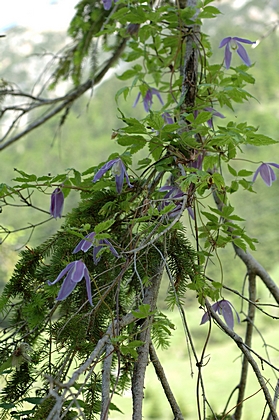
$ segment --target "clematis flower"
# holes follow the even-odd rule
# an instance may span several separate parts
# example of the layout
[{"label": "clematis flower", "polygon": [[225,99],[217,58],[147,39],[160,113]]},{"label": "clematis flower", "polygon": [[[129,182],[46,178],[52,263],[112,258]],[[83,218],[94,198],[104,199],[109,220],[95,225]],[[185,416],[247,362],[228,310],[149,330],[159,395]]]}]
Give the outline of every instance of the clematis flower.
[{"label": "clematis flower", "polygon": [[69,296],[76,286],[78,282],[79,282],[85,277],[88,300],[93,307],[91,289],[91,285],[89,273],[87,268],[83,261],[79,260],[80,261],[75,261],[68,264],[61,272],[56,279],[52,282],[48,281],[49,286],[53,285],[59,281],[65,276],[66,276],[58,294],[57,299],[59,301],[63,301]]},{"label": "clematis flower", "polygon": [[93,260],[96,265],[97,265],[101,258],[96,256],[101,249],[102,248],[107,246],[110,250],[112,254],[118,258],[120,257],[119,255],[109,240],[105,239],[102,239],[98,241],[95,240],[95,232],[90,232],[85,238],[81,240],[74,250],[73,253],[74,254],[80,251],[87,252],[93,245]]},{"label": "clematis flower", "polygon": [[138,32],[140,28],[140,24],[134,23],[129,23],[126,29],[126,32],[131,36],[137,36],[138,34]]},{"label": "clematis flower", "polygon": [[99,180],[107,171],[111,169],[112,174],[115,176],[116,188],[118,193],[120,194],[123,188],[124,176],[125,174],[126,181],[129,187],[133,189],[133,185],[130,183],[127,171],[124,164],[120,158],[116,158],[116,159],[111,160],[101,167],[95,175],[93,179],[93,183]]},{"label": "clematis flower", "polygon": [[[112,4],[112,0],[102,0],[103,2],[103,6],[105,10],[109,10],[111,8]],[[114,0],[114,3],[118,2],[116,1],[118,0]]]},{"label": "clematis flower", "polygon": [[164,112],[162,115],[163,118],[166,124],[174,124],[174,121],[170,114],[168,112]]},{"label": "clematis flower", "polygon": [[[215,312],[224,317],[225,322],[229,328],[233,330],[234,324],[234,318],[232,308],[235,312],[239,324],[240,320],[239,315],[233,306],[230,302],[224,299],[221,300],[216,302],[211,306],[214,311]],[[200,325],[204,324],[205,323],[209,320],[209,315],[206,311],[202,318]]]},{"label": "clematis flower", "polygon": [[219,48],[221,48],[225,46],[225,65],[226,69],[229,69],[230,67],[232,55],[232,51],[236,51],[246,66],[250,66],[251,64],[250,60],[247,53],[245,49],[241,44],[241,43],[248,44],[252,44],[256,43],[246,39],[235,37],[225,37],[220,43]]},{"label": "clematis flower", "polygon": [[[224,115],[214,109],[215,108],[209,107],[205,107],[204,110],[208,112],[211,112],[213,117],[214,116],[224,119],[222,118],[227,118]],[[213,127],[213,118],[211,117],[207,122],[208,126],[212,129]]]},{"label": "clematis flower", "polygon": [[112,245],[109,240],[105,239],[101,239],[100,241],[99,239],[98,245],[94,246],[93,251],[93,260],[96,266],[102,257],[97,257],[98,254],[100,250],[104,247],[108,247],[113,255],[118,258],[120,257],[116,250],[115,249]]},{"label": "clematis flower", "polygon": [[[160,204],[159,209],[160,210],[161,210],[165,207],[171,203],[175,203],[176,207],[168,213],[168,217],[171,218],[175,218],[180,212],[182,208],[182,202],[181,198],[185,195],[178,187],[174,186],[169,186],[167,185],[162,187],[158,190],[161,192],[168,191],[164,197],[164,201]],[[194,215],[193,211],[191,207],[187,207],[187,210],[191,218],[194,219]],[[176,197],[180,199],[180,201],[175,201]]]},{"label": "clematis flower", "polygon": [[[164,103],[160,94],[158,90],[154,88],[149,88],[146,94],[143,99],[143,103],[145,111],[148,113],[153,103],[152,98],[155,94],[163,106],[164,104]],[[141,95],[141,93],[139,92],[133,106],[134,107],[137,105]]]},{"label": "clematis flower", "polygon": [[51,216],[52,216],[56,219],[57,217],[61,218],[62,217],[62,213],[64,202],[64,196],[62,191],[60,188],[56,188],[51,195],[51,199],[50,212]]},{"label": "clematis flower", "polygon": [[274,181],[276,180],[276,176],[271,166],[273,166],[279,169],[279,164],[273,163],[262,163],[255,172],[255,173],[253,177],[252,182],[254,182],[259,174],[261,174],[260,175],[267,186],[271,186]]}]

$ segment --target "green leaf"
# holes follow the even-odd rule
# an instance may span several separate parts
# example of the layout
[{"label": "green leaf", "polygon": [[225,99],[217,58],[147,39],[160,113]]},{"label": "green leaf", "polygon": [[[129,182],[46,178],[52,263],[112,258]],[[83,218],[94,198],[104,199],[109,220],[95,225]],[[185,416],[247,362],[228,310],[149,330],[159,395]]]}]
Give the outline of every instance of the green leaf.
[{"label": "green leaf", "polygon": [[109,219],[105,221],[98,224],[94,227],[94,232],[97,234],[109,229],[115,222],[115,219]]},{"label": "green leaf", "polygon": [[237,176],[237,171],[228,164],[228,169],[230,173],[234,176]]},{"label": "green leaf", "polygon": [[252,134],[246,137],[246,142],[249,144],[256,146],[265,146],[278,143],[279,142],[269,137],[262,134],[252,133],[250,133]]},{"label": "green leaf", "polygon": [[139,319],[143,319],[155,313],[155,311],[150,312],[150,305],[148,304],[143,304],[141,305],[140,305],[137,311],[132,311],[132,313],[135,317]]},{"label": "green leaf", "polygon": [[123,94],[125,101],[129,93],[129,88],[127,87],[122,87],[122,88],[118,90],[115,96],[116,103],[117,101],[118,103],[118,98]]},{"label": "green leaf", "polygon": [[67,188],[67,186],[71,187],[72,185],[72,183],[70,179],[68,179],[63,182],[63,186],[61,188],[63,192],[64,198],[65,198],[70,194],[71,190],[71,188]]},{"label": "green leaf", "polygon": [[240,176],[244,177],[252,175],[254,172],[252,171],[247,170],[243,169],[239,171],[237,175]]}]

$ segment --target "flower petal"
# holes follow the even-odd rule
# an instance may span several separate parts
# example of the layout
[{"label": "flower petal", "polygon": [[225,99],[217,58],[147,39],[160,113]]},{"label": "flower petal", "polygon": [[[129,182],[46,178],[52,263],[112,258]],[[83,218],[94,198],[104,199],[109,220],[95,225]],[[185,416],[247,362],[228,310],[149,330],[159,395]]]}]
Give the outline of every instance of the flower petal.
[{"label": "flower petal", "polygon": [[52,282],[48,281],[48,285],[53,285],[63,278],[66,273],[70,270],[71,270],[74,265],[75,262],[72,262],[68,264],[60,273],[56,279]]},{"label": "flower petal", "polygon": [[225,56],[224,61],[225,59],[225,65],[226,69],[229,69],[230,67],[232,55],[232,52],[231,54],[229,43],[228,43],[225,48]]},{"label": "flower petal", "polygon": [[231,40],[233,38],[229,37],[225,37],[227,38],[222,39],[220,43],[219,48],[221,48],[228,44]]},{"label": "flower petal", "polygon": [[84,275],[86,283],[87,294],[89,302],[91,305],[92,306],[93,306],[92,299],[91,287],[91,283],[89,273],[87,268],[85,265],[84,274]]},{"label": "flower petal", "polygon": [[141,93],[140,92],[139,92],[133,105],[134,108],[138,103],[141,95]]},{"label": "flower petal", "polygon": [[239,42],[249,44],[253,44],[257,42],[254,41],[250,41],[250,40],[237,37],[233,37],[234,40]]},{"label": "flower petal", "polygon": [[72,281],[70,277],[70,273],[68,273],[60,289],[56,300],[60,301],[64,300],[69,296],[76,286],[77,283]]},{"label": "flower petal", "polygon": [[259,171],[261,176],[263,180],[267,186],[271,186],[273,179],[274,181],[274,177],[276,178],[275,174],[271,167],[265,163],[264,163],[260,165]]},{"label": "flower petal", "polygon": [[84,275],[85,263],[84,265],[83,261],[79,260],[80,261],[75,261],[75,263],[71,269],[68,274],[73,282],[77,282],[76,283],[81,281]]},{"label": "flower petal", "polygon": [[101,167],[95,175],[93,179],[93,182],[95,182],[99,180],[115,163],[120,159],[118,158],[111,160]]},{"label": "flower petal", "polygon": [[85,238],[81,240],[77,246],[75,248],[73,252],[73,254],[74,254],[82,250],[84,253],[88,251],[93,245],[93,240],[95,236],[95,232],[90,232]]},{"label": "flower petal", "polygon": [[112,0],[103,0],[103,6],[105,10],[109,10],[110,9],[112,4]]},{"label": "flower petal", "polygon": [[220,306],[222,309],[222,314],[226,323],[229,328],[233,330],[234,324],[234,319],[232,309],[228,301],[224,300],[220,302]]},{"label": "flower petal", "polygon": [[237,47],[237,52],[240,57],[246,66],[251,66],[251,62],[247,53],[244,47],[238,42],[237,41],[238,49]]},{"label": "flower petal", "polygon": [[53,192],[51,196],[50,214],[56,219],[57,217],[61,218],[62,217],[62,213],[64,202],[64,196],[62,191],[60,188],[56,188]]}]

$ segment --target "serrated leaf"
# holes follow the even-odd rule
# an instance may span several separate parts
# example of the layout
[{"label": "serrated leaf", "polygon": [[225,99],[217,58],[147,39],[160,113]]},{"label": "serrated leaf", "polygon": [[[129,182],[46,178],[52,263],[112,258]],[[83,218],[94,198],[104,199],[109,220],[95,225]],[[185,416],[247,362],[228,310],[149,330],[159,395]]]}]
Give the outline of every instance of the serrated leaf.
[{"label": "serrated leaf", "polygon": [[269,137],[262,134],[253,133],[248,137],[247,135],[246,142],[247,143],[256,146],[265,146],[278,143],[279,142]]},{"label": "serrated leaf", "polygon": [[239,176],[243,176],[244,177],[252,175],[254,172],[252,171],[247,170],[243,169],[239,171],[237,175]]},{"label": "serrated leaf", "polygon": [[109,219],[105,221],[98,224],[94,227],[94,232],[97,233],[95,234],[100,233],[108,229],[114,224],[115,220],[116,219]]}]

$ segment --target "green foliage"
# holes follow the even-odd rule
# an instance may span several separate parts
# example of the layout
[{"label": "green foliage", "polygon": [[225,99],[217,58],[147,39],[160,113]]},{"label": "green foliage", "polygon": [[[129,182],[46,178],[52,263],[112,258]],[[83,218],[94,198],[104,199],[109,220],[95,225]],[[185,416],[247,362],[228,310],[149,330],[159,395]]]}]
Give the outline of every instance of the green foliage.
[{"label": "green foliage", "polygon": [[[236,167],[247,147],[268,146],[279,142],[258,132],[258,128],[244,122],[229,121],[224,125],[218,125],[218,114],[212,107],[219,106],[225,114],[254,97],[245,87],[256,82],[246,66],[232,67],[228,73],[220,64],[211,63],[212,51],[209,37],[195,29],[202,19],[213,19],[221,12],[208,1],[202,2],[197,17],[195,8],[163,2],[155,8],[146,2],[118,2],[112,11],[104,10],[102,2],[83,0],[78,3],[76,14],[68,29],[73,42],[60,57],[49,88],[53,89],[60,81],[69,79],[82,90],[87,86],[92,87],[102,72],[98,64],[105,56],[98,53],[97,40],[103,40],[102,53],[110,53],[114,60],[120,56],[131,66],[116,77],[121,81],[132,82],[118,90],[115,97],[119,107],[119,126],[113,129],[113,138],[122,151],[110,150],[110,156],[97,166],[91,166],[82,172],[72,167],[60,174],[36,176],[17,168],[13,186],[1,184],[0,198],[6,206],[9,199],[17,199],[32,207],[32,190],[45,195],[60,187],[66,199],[72,189],[80,192],[80,203],[68,213],[61,228],[39,246],[24,249],[0,300],[0,311],[8,322],[1,344],[0,363],[7,382],[2,391],[3,410],[16,410],[15,418],[24,414],[34,419],[47,418],[57,401],[49,391],[50,382],[58,396],[62,393],[63,385],[78,366],[83,368],[84,380],[76,379],[67,387],[74,393],[64,399],[61,409],[65,419],[77,418],[80,409],[89,420],[97,417],[101,410],[102,372],[93,371],[97,364],[104,366],[111,355],[110,393],[121,393],[130,386],[139,354],[138,349],[145,344],[139,337],[146,319],[151,323],[151,337],[156,346],[165,349],[170,345],[170,337],[174,326],[155,304],[145,303],[145,295],[165,269],[169,281],[166,302],[171,311],[177,306],[181,309],[189,293],[198,305],[204,306],[207,297],[215,301],[222,297],[223,283],[218,281],[208,282],[206,274],[208,260],[218,256],[218,250],[231,245],[246,251],[247,245],[254,251],[257,240],[247,234],[242,224],[244,219],[236,214],[230,198],[242,188],[247,193],[254,192],[250,178],[253,172],[244,167]],[[148,113],[144,118],[130,116],[121,110],[121,100],[126,101],[134,90],[139,94]],[[86,266],[90,276],[93,307],[88,302],[88,284],[74,272],[62,272],[68,265],[80,259]],[[90,232],[96,233],[88,251],[73,255],[73,249]],[[93,360],[89,359],[104,337],[109,337],[112,355],[105,354],[103,347]],[[189,240],[191,235],[181,222],[181,216],[188,208],[196,249]],[[93,177],[107,162],[120,157],[123,167],[111,165],[95,183]],[[188,57],[189,44],[192,55],[186,77],[181,68]],[[190,82],[187,76],[196,73],[194,54],[201,73]],[[120,329],[119,324],[129,313],[134,319]],[[153,96],[165,103],[157,111],[153,106]],[[137,24],[137,30],[130,37],[128,24]],[[23,401],[34,406],[28,412],[21,409]],[[23,353],[25,343],[32,349],[31,355]],[[57,294],[68,286],[67,292],[57,301]],[[33,390],[35,382],[40,384],[37,394]],[[111,402],[108,410],[119,410]],[[123,188],[117,183],[126,178]],[[208,204],[208,196],[217,206]],[[54,286],[48,284],[59,277]],[[84,369],[84,363],[89,360],[90,364]],[[85,60],[92,60],[88,67]],[[129,173],[132,187],[127,179]]]}]

